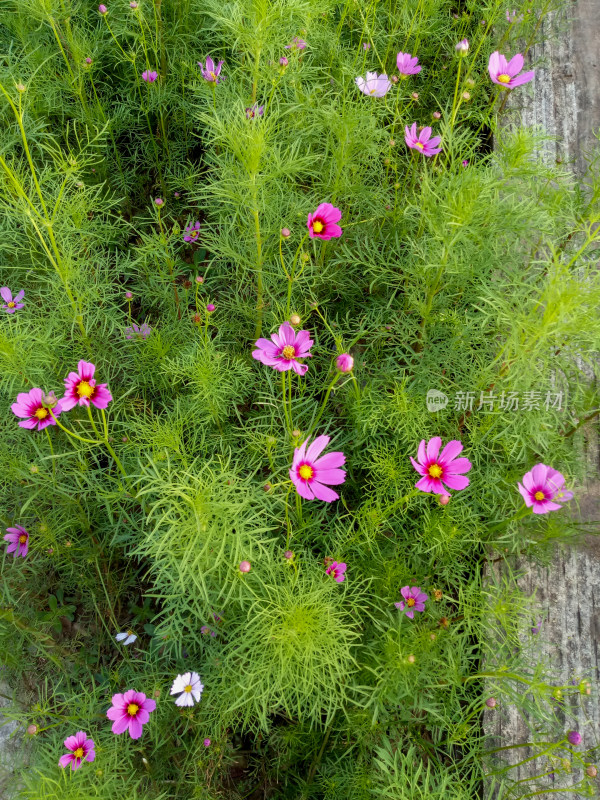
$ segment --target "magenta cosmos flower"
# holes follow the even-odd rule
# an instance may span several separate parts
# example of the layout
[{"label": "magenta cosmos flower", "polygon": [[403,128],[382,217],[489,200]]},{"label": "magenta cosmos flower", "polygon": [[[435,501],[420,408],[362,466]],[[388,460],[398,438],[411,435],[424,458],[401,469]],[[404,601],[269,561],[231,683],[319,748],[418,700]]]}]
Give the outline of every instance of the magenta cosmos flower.
[{"label": "magenta cosmos flower", "polygon": [[346,563],[342,562],[340,563],[333,561],[326,569],[326,574],[334,576],[335,581],[339,583],[345,581],[345,574],[347,567]]},{"label": "magenta cosmos flower", "polygon": [[425,604],[429,596],[423,592],[419,587],[413,587],[405,586],[400,590],[404,600],[394,604],[396,608],[402,611],[406,609],[405,613],[410,619],[414,619],[414,612],[424,612]]},{"label": "magenta cosmos flower", "polygon": [[95,368],[94,364],[80,360],[78,366],[78,373],[70,372],[68,377],[64,379],[65,385],[65,394],[61,401],[62,411],[68,411],[78,405],[87,407],[91,404],[100,409],[106,408],[113,398],[106,384],[97,384],[94,378]]},{"label": "magenta cosmos flower", "polygon": [[535,72],[534,70],[518,74],[522,70],[524,63],[524,59],[522,54],[516,54],[508,63],[505,56],[496,51],[490,55],[488,67],[489,74],[492,81],[497,84],[506,88],[512,89],[520,85],[530,82],[534,78]]},{"label": "magenta cosmos flower", "polygon": [[92,739],[87,739],[86,732],[80,731],[74,735],[69,737],[64,741],[64,745],[70,752],[62,756],[59,760],[59,766],[65,768],[70,764],[72,770],[79,769],[84,761],[94,762],[95,757],[94,743]]},{"label": "magenta cosmos flower", "polygon": [[436,146],[441,142],[441,137],[437,136],[431,138],[432,128],[427,126],[417,134],[417,125],[415,121],[409,130],[408,126],[405,127],[405,141],[408,147],[422,152],[425,156],[430,157],[440,152],[442,148]]},{"label": "magenta cosmos flower", "polygon": [[185,232],[183,239],[185,242],[190,243],[196,242],[200,232],[201,224],[198,220],[194,224],[186,225]]},{"label": "magenta cosmos flower", "polygon": [[318,499],[328,503],[339,499],[339,495],[334,491],[328,488],[328,485],[339,485],[345,482],[346,472],[340,468],[345,462],[345,455],[341,452],[332,452],[320,457],[320,455],[330,441],[330,436],[321,435],[308,447],[308,440],[295,450],[292,465],[289,471],[290,477],[299,495],[307,500]]},{"label": "magenta cosmos flower", "polygon": [[28,552],[28,546],[29,534],[22,526],[17,525],[13,528],[11,527],[7,528],[7,534],[2,538],[9,543],[6,552],[8,554],[13,553],[13,557],[25,557]]},{"label": "magenta cosmos flower", "polygon": [[319,238],[325,241],[335,238],[339,238],[343,232],[341,227],[337,224],[340,220],[342,215],[340,209],[326,202],[320,204],[313,214],[309,213],[307,221],[307,226],[309,230],[309,238]]},{"label": "magenta cosmos flower", "polygon": [[[43,401],[44,395],[41,388],[33,388],[27,393],[19,393],[17,396],[17,401],[11,405],[11,409],[17,417],[23,418],[23,421],[19,422],[19,426],[28,429],[35,429],[42,430],[48,426],[56,424],[48,408],[44,406]],[[64,409],[62,401],[58,401],[52,408],[52,413],[56,418]]]},{"label": "magenta cosmos flower", "polygon": [[153,83],[157,80],[158,74],[156,71],[146,70],[142,73],[142,78],[145,82],[149,83]]},{"label": "magenta cosmos flower", "polygon": [[561,503],[572,499],[573,493],[563,491],[565,479],[561,473],[546,465],[540,463],[535,465],[533,469],[524,475],[522,484],[518,482],[518,487],[527,507],[532,508],[534,514],[544,514],[554,510],[558,510],[562,507]]},{"label": "magenta cosmos flower", "polygon": [[271,341],[261,338],[254,343],[257,349],[252,352],[252,357],[264,364],[272,367],[278,371],[283,372],[291,369],[301,376],[306,373],[309,365],[300,363],[298,359],[312,357],[309,351],[314,343],[310,338],[310,332],[303,330],[296,332],[287,320],[281,325],[277,334],[271,334]]},{"label": "magenta cosmos flower", "polygon": [[24,303],[20,302],[24,296],[24,290],[19,291],[17,295],[13,298],[11,290],[7,287],[2,287],[0,290],[0,295],[5,302],[2,306],[2,309],[7,313],[13,314],[18,310],[24,307]]},{"label": "magenta cosmos flower", "polygon": [[421,65],[418,65],[418,57],[411,56],[411,54],[399,52],[397,55],[397,67],[401,77],[405,78],[411,75],[418,74],[422,69]]},{"label": "magenta cosmos flower", "polygon": [[355,82],[360,91],[367,96],[378,97],[382,97],[387,94],[392,85],[386,74],[377,75],[375,72],[366,72],[366,79],[361,76],[355,77]]},{"label": "magenta cosmos flower", "polygon": [[462,442],[455,440],[449,442],[439,454],[442,441],[440,437],[433,437],[426,445],[425,440],[421,441],[418,448],[417,462],[410,456],[411,464],[422,477],[415,485],[422,492],[449,495],[444,483],[451,489],[461,490],[469,486],[469,479],[463,475],[472,468],[471,462],[466,458],[457,458],[463,448]]},{"label": "magenta cosmos flower", "polygon": [[113,721],[112,732],[117,735],[129,730],[130,737],[135,740],[142,736],[142,726],[148,722],[150,713],[156,709],[156,703],[153,699],[147,698],[145,694],[131,689],[122,694],[115,694],[112,698],[112,706],[106,711],[106,716]]},{"label": "magenta cosmos flower", "polygon": [[205,68],[200,60],[197,62],[202,74],[203,78],[208,82],[219,84],[223,80],[220,76],[222,66],[224,62],[222,59],[216,66],[212,58],[208,56],[205,62]]},{"label": "magenta cosmos flower", "polygon": [[336,366],[339,371],[343,373],[351,372],[354,366],[354,360],[352,356],[345,353],[340,355],[336,359]]}]

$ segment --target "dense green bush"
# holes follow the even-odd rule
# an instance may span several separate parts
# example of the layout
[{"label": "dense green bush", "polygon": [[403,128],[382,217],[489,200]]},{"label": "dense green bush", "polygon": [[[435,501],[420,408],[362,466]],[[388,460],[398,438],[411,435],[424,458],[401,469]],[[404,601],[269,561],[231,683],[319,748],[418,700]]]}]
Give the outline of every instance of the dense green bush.
[{"label": "dense green bush", "polygon": [[[18,699],[7,713],[30,738],[30,767],[20,777],[17,796],[34,800],[104,798],[465,799],[511,788],[510,773],[494,761],[481,726],[486,699],[523,711],[532,727],[532,741],[554,741],[547,758],[552,766],[568,753],[580,768],[589,757],[569,745],[551,674],[521,653],[538,611],[512,580],[512,557],[522,552],[545,558],[554,539],[573,536],[572,509],[525,517],[517,483],[539,461],[562,472],[576,495],[585,475],[579,425],[598,405],[581,371],[599,345],[597,253],[600,184],[592,168],[587,185],[577,186],[565,167],[540,162],[541,132],[497,128],[507,95],[487,75],[492,50],[512,55],[530,48],[551,5],[535,1],[510,16],[498,1],[403,0],[312,3],[307,0],[147,0],[110,2],[104,14],[89,0],[8,0],[0,14],[0,203],[0,285],[25,292],[22,309],[0,309],[0,520],[4,528],[20,525],[30,534],[26,558],[4,555],[0,655]],[[65,379],[83,359],[112,394],[105,409],[76,407],[42,431],[20,429],[10,405],[35,386],[62,398]],[[328,451],[344,451],[346,476],[335,503],[301,500],[288,476],[295,449],[319,433],[332,437]],[[463,442],[471,483],[446,502],[414,488],[418,442],[436,437]],[[314,340],[305,377],[275,370],[251,358],[254,342],[290,319]],[[112,697],[132,688],[157,701],[140,740],[113,734],[106,713]],[[354,79],[370,70],[397,76],[396,54],[418,55],[421,73],[395,82],[383,98],[362,95]],[[308,237],[307,216],[326,201],[341,210],[342,236],[328,241]],[[58,767],[64,740],[81,729],[95,742],[96,758],[75,771]],[[197,671],[205,687],[200,703],[178,708],[168,694],[177,673]],[[443,151],[431,159],[404,145],[405,125],[432,125]],[[394,606],[405,586],[419,586],[428,596],[424,611],[411,620]],[[223,62],[219,83],[203,79],[207,55]],[[333,560],[348,565],[343,582],[325,572]],[[336,371],[336,355],[352,353],[354,370]],[[437,411],[428,407],[431,389],[450,400]],[[132,629],[137,641],[117,644],[115,635]],[[501,577],[487,565],[494,558],[506,563]],[[200,233],[190,242],[183,236],[198,220]],[[466,36],[470,49],[462,56],[454,45]],[[575,699],[587,684],[560,690]]]}]

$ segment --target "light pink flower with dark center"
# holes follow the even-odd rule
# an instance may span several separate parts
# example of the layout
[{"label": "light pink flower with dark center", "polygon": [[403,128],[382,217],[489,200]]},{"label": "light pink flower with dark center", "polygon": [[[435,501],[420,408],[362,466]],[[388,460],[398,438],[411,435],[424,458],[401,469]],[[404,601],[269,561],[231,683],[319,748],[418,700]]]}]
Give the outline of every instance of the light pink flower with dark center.
[{"label": "light pink flower with dark center", "polygon": [[222,66],[224,62],[222,59],[216,66],[212,58],[208,56],[205,62],[205,68],[200,60],[197,62],[203,77],[207,82],[216,84],[220,83],[223,79],[220,75]]},{"label": "light pink flower with dark center", "polygon": [[257,349],[252,352],[252,357],[264,364],[272,367],[278,371],[283,372],[291,369],[299,375],[305,375],[309,365],[300,363],[298,359],[312,357],[309,351],[314,343],[310,338],[310,333],[305,330],[296,332],[287,320],[281,325],[277,334],[271,334],[271,341],[261,338],[254,343]]},{"label": "light pink flower with dark center", "polygon": [[345,581],[345,574],[347,567],[346,563],[342,562],[340,563],[333,561],[326,569],[326,574],[334,576],[335,581],[339,583]]},{"label": "light pink flower with dark center", "polygon": [[157,80],[158,74],[156,71],[146,70],[142,73],[142,78],[145,82],[149,83],[153,83]]},{"label": "light pink flower with dark center", "polygon": [[2,309],[7,313],[12,314],[24,307],[24,303],[20,302],[24,296],[24,290],[20,290],[17,295],[13,298],[11,290],[7,287],[2,287],[0,290],[0,295],[5,302],[2,306]]},{"label": "light pink flower with dark center", "polygon": [[307,226],[309,230],[309,238],[319,238],[325,241],[335,238],[340,238],[343,232],[341,227],[337,224],[341,219],[341,210],[329,203],[325,202],[320,204],[313,213],[309,213],[307,221]]},{"label": "light pink flower with dark center", "polygon": [[52,416],[58,417],[64,409],[62,401],[58,401],[52,408],[52,415],[47,407],[43,406],[44,394],[41,388],[33,388],[27,393],[19,393],[17,396],[17,401],[11,405],[11,409],[17,417],[23,418],[23,422],[19,422],[19,426],[28,429],[35,429],[42,430],[50,425],[55,425],[56,423]]},{"label": "light pink flower with dark center", "polygon": [[87,739],[86,732],[80,731],[74,735],[69,737],[64,741],[64,745],[70,752],[62,756],[59,760],[59,766],[65,768],[70,765],[72,770],[79,769],[84,761],[93,762],[95,759],[94,743],[92,739]]},{"label": "light pink flower with dark center", "polygon": [[505,88],[511,89],[529,82],[535,77],[535,70],[528,71],[519,75],[524,65],[524,59],[522,54],[516,54],[508,63],[505,56],[496,51],[490,55],[488,67],[490,77],[493,82]]},{"label": "light pink flower with dark center", "polygon": [[360,91],[367,96],[377,97],[381,97],[385,96],[391,87],[391,82],[385,73],[380,75],[374,72],[366,72],[366,78],[359,76],[355,78],[355,82]]},{"label": "light pink flower with dark center", "polygon": [[330,436],[320,435],[309,446],[307,439],[299,448],[295,448],[292,465],[288,473],[299,495],[307,500],[318,499],[328,503],[339,499],[339,495],[327,486],[344,484],[346,472],[340,468],[345,464],[345,456],[342,451],[332,452],[320,457],[320,455],[330,441]]},{"label": "light pink flower with dark center", "polygon": [[13,557],[25,557],[28,552],[28,547],[29,533],[21,526],[17,524],[14,528],[12,527],[7,528],[7,534],[2,538],[9,543],[6,552],[8,554],[13,553]]},{"label": "light pink flower with dark center", "polygon": [[147,697],[144,693],[129,690],[122,694],[115,694],[112,698],[112,706],[106,711],[106,716],[113,721],[112,732],[118,735],[128,730],[131,738],[136,739],[141,737],[143,730],[142,726],[148,722],[150,713],[156,709],[156,701]]},{"label": "light pink flower with dark center", "polygon": [[185,229],[185,233],[183,237],[183,240],[188,243],[196,242],[200,232],[201,224],[198,220],[192,224],[190,223]]},{"label": "light pink flower with dark center", "polygon": [[419,587],[413,587],[405,586],[400,590],[404,600],[399,602],[394,603],[395,607],[400,610],[405,611],[406,616],[413,620],[415,612],[423,612],[425,607],[425,603],[428,599],[428,595],[423,592]]},{"label": "light pink flower with dark center", "polygon": [[401,77],[406,78],[411,75],[418,74],[422,69],[421,65],[418,65],[418,57],[413,57],[412,54],[399,52],[397,55],[397,67]]},{"label": "light pink flower with dark center", "polygon": [[554,510],[562,509],[562,503],[572,499],[574,493],[562,491],[566,479],[561,473],[546,465],[540,463],[535,465],[533,469],[524,475],[522,484],[518,482],[518,487],[527,507],[532,508],[534,514],[544,514]]},{"label": "light pink flower with dark center", "polygon": [[431,137],[432,128],[428,126],[424,127],[422,131],[417,132],[417,125],[415,121],[410,129],[405,125],[405,141],[408,147],[412,149],[418,150],[426,156],[430,157],[442,151],[442,148],[437,146],[441,142],[441,137],[437,136]]},{"label": "light pink flower with dark center", "polygon": [[461,490],[469,486],[469,479],[463,476],[472,468],[471,462],[466,458],[458,458],[463,448],[462,442],[455,440],[449,442],[439,454],[442,441],[440,437],[434,437],[426,444],[424,439],[419,443],[417,461],[410,457],[411,463],[415,469],[422,477],[414,486],[422,492],[449,495],[445,485],[454,490]]},{"label": "light pink flower with dark center", "polygon": [[94,378],[95,368],[94,364],[80,360],[78,364],[78,373],[70,372],[68,377],[64,379],[65,385],[65,395],[60,401],[63,411],[68,411],[78,405],[87,407],[91,404],[100,409],[106,408],[113,398],[106,384],[98,384]]}]

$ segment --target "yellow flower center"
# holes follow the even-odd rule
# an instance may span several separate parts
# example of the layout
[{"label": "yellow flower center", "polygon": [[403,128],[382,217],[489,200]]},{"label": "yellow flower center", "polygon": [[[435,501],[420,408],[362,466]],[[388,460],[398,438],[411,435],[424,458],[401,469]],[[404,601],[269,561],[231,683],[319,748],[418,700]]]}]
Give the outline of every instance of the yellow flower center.
[{"label": "yellow flower center", "polygon": [[407,601],[407,606],[410,607],[414,606],[416,601],[415,600],[414,598],[410,597]]},{"label": "yellow flower center", "polygon": [[300,467],[298,472],[300,477],[304,480],[310,480],[314,474],[314,469],[310,466],[305,464]]},{"label": "yellow flower center", "polygon": [[77,393],[79,397],[83,397],[88,398],[92,396],[94,392],[94,387],[90,386],[89,382],[85,381],[81,381],[77,387]]},{"label": "yellow flower center", "polygon": [[545,495],[544,492],[540,491],[536,491],[538,492],[535,492],[534,497],[537,501],[541,501],[545,499]]},{"label": "yellow flower center", "polygon": [[290,345],[286,345],[283,349],[282,354],[285,359],[292,359],[295,355],[295,350],[294,346]]},{"label": "yellow flower center", "polygon": [[324,230],[324,225],[321,220],[317,219],[313,220],[312,224],[313,230],[315,233],[320,233]]},{"label": "yellow flower center", "polygon": [[212,79],[216,81],[217,77],[215,73],[213,72],[211,72],[209,73]]},{"label": "yellow flower center", "polygon": [[132,703],[128,705],[127,710],[127,714],[132,717],[136,715],[139,711],[139,707],[136,703]]},{"label": "yellow flower center", "polygon": [[20,544],[23,544],[27,542],[27,535],[23,534],[19,536],[19,540],[18,540]]},{"label": "yellow flower center", "polygon": [[425,149],[423,143],[419,142],[416,142],[415,146],[421,150]]},{"label": "yellow flower center", "polygon": [[16,305],[16,303],[12,301],[11,301],[7,303],[8,308],[14,308]]},{"label": "yellow flower center", "polygon": [[79,747],[73,753],[76,758],[81,758],[85,755],[84,754],[83,748]]},{"label": "yellow flower center", "polygon": [[184,688],[184,692],[189,693],[192,691],[192,686],[188,684]]},{"label": "yellow flower center", "polygon": [[47,409],[42,407],[40,407],[35,411],[34,416],[41,420],[45,419],[48,415],[48,413],[49,413]]},{"label": "yellow flower center", "polygon": [[428,469],[429,476],[433,478],[440,478],[443,472],[442,467],[437,464],[432,464]]},{"label": "yellow flower center", "polygon": [[510,82],[511,78],[512,77],[507,74],[502,74],[497,76],[497,79],[500,83],[507,84]]}]

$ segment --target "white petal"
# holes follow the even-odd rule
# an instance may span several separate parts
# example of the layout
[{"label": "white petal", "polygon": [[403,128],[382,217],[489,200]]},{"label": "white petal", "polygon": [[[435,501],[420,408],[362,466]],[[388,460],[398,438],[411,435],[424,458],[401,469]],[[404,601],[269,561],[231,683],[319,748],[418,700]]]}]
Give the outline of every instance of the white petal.
[{"label": "white petal", "polygon": [[175,679],[172,685],[170,692],[172,695],[177,694],[183,692],[184,688],[187,684],[186,677],[185,675],[178,675]]},{"label": "white petal", "polygon": [[189,706],[193,706],[193,700],[190,693],[183,692],[177,699],[175,702],[177,706],[182,707]]},{"label": "white petal", "polygon": [[129,645],[136,641],[137,637],[137,635],[133,634],[131,634],[124,643],[125,645]]},{"label": "white petal", "polygon": [[200,683],[198,686],[194,686],[192,689],[192,695],[193,695],[196,702],[200,701],[202,692],[204,687]]},{"label": "white petal", "polygon": [[116,641],[120,642],[127,638],[129,634],[126,632],[119,632],[115,637]]}]

